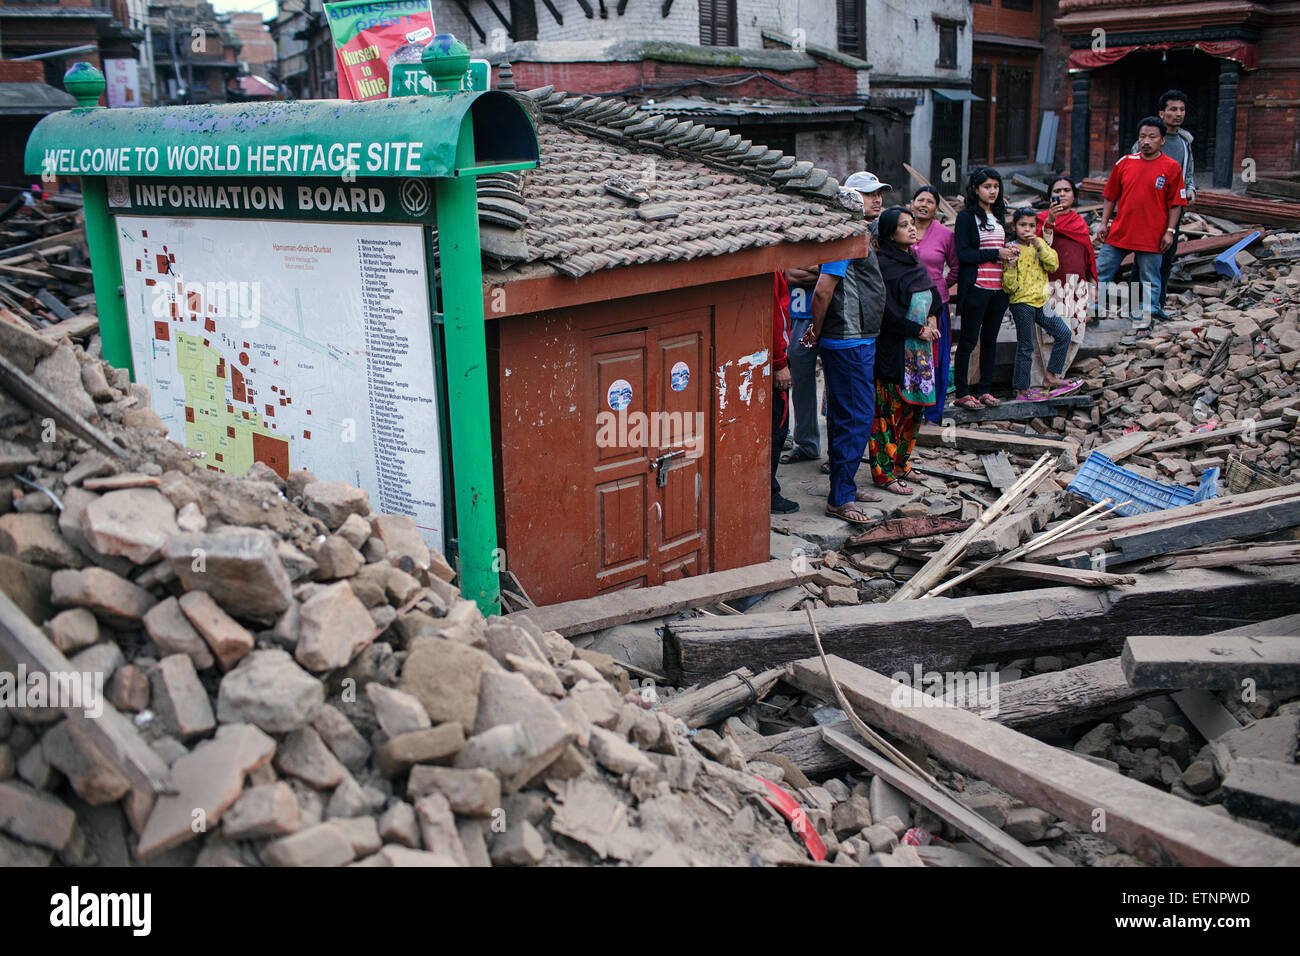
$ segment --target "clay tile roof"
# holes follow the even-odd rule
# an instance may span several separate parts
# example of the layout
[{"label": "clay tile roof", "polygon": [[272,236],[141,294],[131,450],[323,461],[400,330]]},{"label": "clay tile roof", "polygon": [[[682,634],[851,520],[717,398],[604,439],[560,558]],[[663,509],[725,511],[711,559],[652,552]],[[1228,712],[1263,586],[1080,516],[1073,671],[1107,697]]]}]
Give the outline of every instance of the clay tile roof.
[{"label": "clay tile roof", "polygon": [[[525,264],[548,267],[571,277],[632,264],[686,260],[783,243],[828,241],[866,233],[866,223],[838,203],[838,183],[825,170],[727,131],[648,112],[614,98],[573,95],[547,87],[520,95],[536,121],[541,160],[535,170],[485,175],[478,182],[481,221],[493,240],[484,244],[484,257],[503,271]],[[617,178],[616,192],[605,188]]]}]

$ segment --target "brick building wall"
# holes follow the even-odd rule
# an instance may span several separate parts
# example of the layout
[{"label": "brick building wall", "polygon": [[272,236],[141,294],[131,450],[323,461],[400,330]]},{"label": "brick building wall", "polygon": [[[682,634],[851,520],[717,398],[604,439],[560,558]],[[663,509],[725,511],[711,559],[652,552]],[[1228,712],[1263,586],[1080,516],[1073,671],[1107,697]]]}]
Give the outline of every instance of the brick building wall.
[{"label": "brick building wall", "polygon": [[239,58],[249,64],[251,71],[256,74],[265,75],[270,66],[276,60],[276,47],[260,13],[230,13],[230,29],[237,36],[241,43]]}]

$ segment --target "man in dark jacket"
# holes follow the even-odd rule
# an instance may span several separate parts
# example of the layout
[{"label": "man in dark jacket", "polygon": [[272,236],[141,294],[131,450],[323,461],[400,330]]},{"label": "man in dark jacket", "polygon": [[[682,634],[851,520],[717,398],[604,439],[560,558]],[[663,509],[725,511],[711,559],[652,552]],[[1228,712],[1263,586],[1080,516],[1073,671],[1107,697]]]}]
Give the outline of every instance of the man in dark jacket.
[{"label": "man in dark jacket", "polygon": [[[830,489],[826,513],[858,524],[872,520],[855,502],[881,500],[877,494],[857,490],[855,476],[867,446],[874,414],[874,350],[883,312],[884,288],[874,251],[868,248],[866,257],[824,265],[813,296],[813,324],[804,335],[805,346],[819,345],[827,395],[827,426],[830,474]],[[892,188],[865,170],[849,176],[844,186],[862,195],[865,219],[875,220],[883,206],[881,192]]]}]

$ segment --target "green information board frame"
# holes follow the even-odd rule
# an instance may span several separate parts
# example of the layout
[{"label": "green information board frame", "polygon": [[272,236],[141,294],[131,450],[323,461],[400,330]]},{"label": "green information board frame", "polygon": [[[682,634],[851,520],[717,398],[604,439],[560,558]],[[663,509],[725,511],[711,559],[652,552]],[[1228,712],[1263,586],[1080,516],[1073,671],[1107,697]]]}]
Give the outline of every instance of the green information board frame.
[{"label": "green information board frame", "polygon": [[[335,222],[420,223],[425,227],[430,304],[441,317],[441,341],[434,328],[435,358],[446,392],[445,414],[440,417],[451,447],[442,472],[451,476],[454,526],[448,533],[460,571],[462,593],[486,614],[499,613],[500,597],[480,246],[475,176],[537,166],[537,134],[527,110],[512,96],[500,91],[460,91],[469,62],[467,49],[452,38],[438,37],[426,52],[424,64],[434,87],[428,94],[362,102],[312,101],[118,109],[95,107],[104,86],[102,75],[85,63],[72,67],[64,83],[81,105],[46,117],[34,129],[25,148],[25,171],[49,181],[64,176],[80,176],[104,358],[133,372],[115,215],[122,214],[192,217],[317,219]],[[267,198],[273,188],[280,197],[274,205]]]}]

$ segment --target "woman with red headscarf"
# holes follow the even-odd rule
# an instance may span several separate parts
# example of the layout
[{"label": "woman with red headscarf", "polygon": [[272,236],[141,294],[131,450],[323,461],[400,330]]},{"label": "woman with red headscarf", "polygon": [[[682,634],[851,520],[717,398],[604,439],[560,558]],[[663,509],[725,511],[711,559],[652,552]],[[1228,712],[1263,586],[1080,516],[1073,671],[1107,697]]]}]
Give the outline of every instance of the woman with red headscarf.
[{"label": "woman with red headscarf", "polygon": [[[1071,333],[1071,343],[1066,362],[1067,370],[1073,361],[1084,338],[1089,307],[1095,301],[1098,276],[1096,259],[1089,227],[1080,214],[1073,209],[1077,201],[1077,187],[1067,176],[1057,176],[1050,184],[1050,208],[1039,212],[1037,231],[1058,255],[1059,267],[1049,275],[1049,296],[1046,308],[1055,311],[1065,322]],[[1035,323],[1032,377],[1034,381],[1044,381],[1051,343]]]}]

